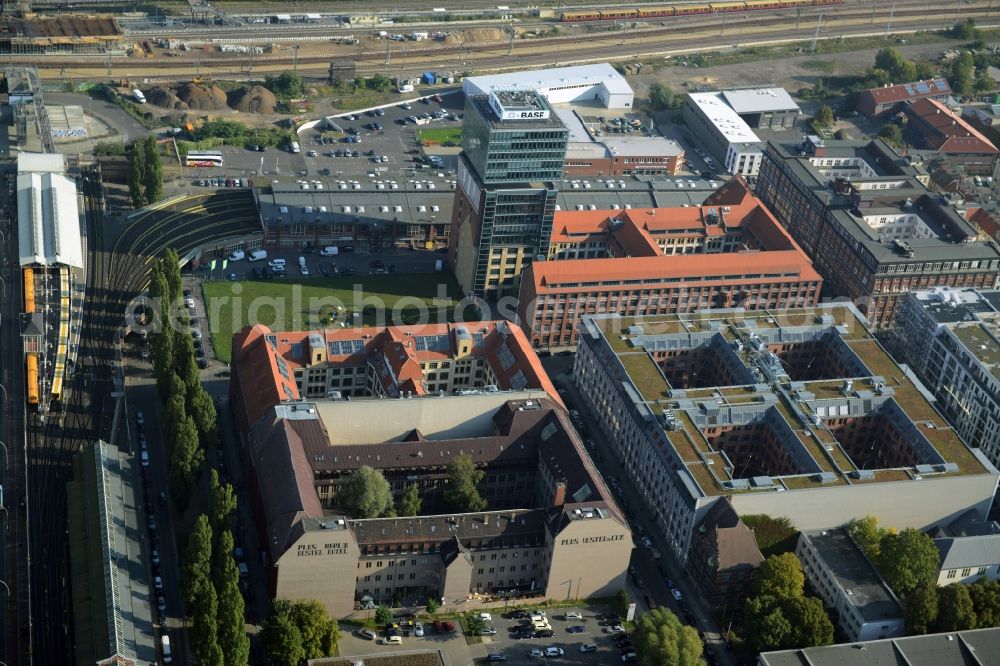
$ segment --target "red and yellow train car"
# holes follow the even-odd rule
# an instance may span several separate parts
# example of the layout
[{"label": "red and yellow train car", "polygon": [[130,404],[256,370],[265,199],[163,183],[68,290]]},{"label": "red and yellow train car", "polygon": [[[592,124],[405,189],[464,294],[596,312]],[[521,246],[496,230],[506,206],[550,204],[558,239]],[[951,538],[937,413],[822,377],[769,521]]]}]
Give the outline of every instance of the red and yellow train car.
[{"label": "red and yellow train car", "polygon": [[26,389],[27,403],[33,405],[39,404],[39,395],[38,356],[35,352],[26,354]]},{"label": "red and yellow train car", "polygon": [[661,6],[623,7],[607,9],[594,9],[565,11],[560,14],[560,21],[565,22],[576,22],[610,20],[653,19],[676,16],[682,16],[736,12],[743,12],[844,4],[847,0],[745,0],[739,1],[698,4],[681,3]]}]

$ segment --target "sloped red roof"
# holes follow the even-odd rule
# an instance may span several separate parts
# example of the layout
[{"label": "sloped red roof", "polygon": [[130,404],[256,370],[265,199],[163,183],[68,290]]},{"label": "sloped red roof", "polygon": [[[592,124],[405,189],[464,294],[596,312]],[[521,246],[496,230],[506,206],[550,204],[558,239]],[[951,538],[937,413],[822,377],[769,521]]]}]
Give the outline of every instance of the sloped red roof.
[{"label": "sloped red roof", "polygon": [[980,154],[995,154],[999,151],[984,135],[963,119],[937,100],[921,99],[913,102],[909,105],[907,112],[923,121],[923,129],[929,130],[922,135],[930,146],[942,153],[951,154],[973,153]]}]

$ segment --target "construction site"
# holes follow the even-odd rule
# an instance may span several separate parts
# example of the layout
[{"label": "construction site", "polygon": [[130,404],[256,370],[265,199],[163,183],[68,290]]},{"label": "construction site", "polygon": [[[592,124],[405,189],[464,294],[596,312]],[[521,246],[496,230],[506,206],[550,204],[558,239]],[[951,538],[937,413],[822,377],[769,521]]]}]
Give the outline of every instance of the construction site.
[{"label": "construction site", "polygon": [[130,41],[123,33],[112,14],[64,14],[48,16],[25,12],[18,16],[3,16],[0,20],[0,54],[42,54],[51,53],[124,55],[130,46]]}]

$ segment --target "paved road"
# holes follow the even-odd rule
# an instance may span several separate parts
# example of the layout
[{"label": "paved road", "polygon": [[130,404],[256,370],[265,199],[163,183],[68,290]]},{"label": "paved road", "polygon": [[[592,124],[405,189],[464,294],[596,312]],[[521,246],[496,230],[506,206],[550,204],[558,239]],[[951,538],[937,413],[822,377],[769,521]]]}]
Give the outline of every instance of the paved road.
[{"label": "paved road", "polygon": [[[151,131],[146,129],[133,118],[123,111],[120,106],[104,100],[95,99],[84,93],[45,92],[45,102],[49,105],[75,105],[83,107],[85,113],[97,117],[110,127],[117,135],[111,138],[117,139],[119,135],[124,134],[124,142],[127,143],[133,139],[145,137]],[[75,143],[57,144],[57,148],[71,153],[82,152],[90,143]],[[105,141],[112,139],[101,139]]]},{"label": "paved road", "polygon": [[[558,386],[567,392],[568,407],[580,406],[588,432],[589,439],[594,443],[595,460],[605,480],[618,479],[620,489],[618,500],[632,523],[638,524],[651,539],[662,555],[659,563],[654,561],[651,551],[640,546],[633,553],[632,564],[636,573],[629,577],[634,589],[648,595],[659,605],[667,607],[682,619],[687,615],[672,595],[667,584],[668,579],[681,591],[683,600],[689,609],[688,623],[696,627],[704,636],[705,641],[719,664],[737,664],[732,653],[725,649],[718,624],[694,583],[656,535],[655,525],[644,517],[643,504],[628,482],[629,477],[616,458],[612,448],[603,436],[598,425],[582,406],[586,404],[579,395],[571,374],[574,356],[555,356],[543,359],[543,365]],[[642,595],[633,597],[642,605]],[[666,578],[659,568],[666,567]]]}]

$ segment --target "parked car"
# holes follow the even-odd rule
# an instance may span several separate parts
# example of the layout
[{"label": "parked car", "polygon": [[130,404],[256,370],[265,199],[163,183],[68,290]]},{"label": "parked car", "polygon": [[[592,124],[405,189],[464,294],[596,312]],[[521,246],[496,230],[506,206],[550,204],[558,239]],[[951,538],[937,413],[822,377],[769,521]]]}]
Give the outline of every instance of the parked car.
[{"label": "parked car", "polygon": [[419,637],[424,636],[424,626],[419,622],[415,622],[414,627],[414,636]]},{"label": "parked car", "polygon": [[579,646],[579,650],[581,653],[592,652],[597,652],[597,645],[594,643],[587,643]]},{"label": "parked car", "polygon": [[546,648],[545,653],[545,658],[555,658],[564,656],[564,651],[561,647],[551,646]]},{"label": "parked car", "polygon": [[487,661],[492,662],[507,662],[507,656],[502,653],[490,653],[487,657]]},{"label": "parked car", "polygon": [[374,641],[377,637],[376,633],[370,629],[359,629],[356,633],[357,636],[364,639]]},{"label": "parked car", "polygon": [[682,597],[682,593],[676,588],[671,588],[671,593],[675,600],[681,601]]},{"label": "parked car", "polygon": [[544,658],[545,654],[542,650],[537,648],[534,648],[529,651],[527,656],[530,658]]},{"label": "parked car", "polygon": [[641,537],[641,542],[644,547],[648,549],[649,549],[653,548],[653,544],[649,537],[645,536]]},{"label": "parked car", "polygon": [[587,629],[586,626],[580,625],[575,625],[573,626],[567,627],[567,632],[573,634],[579,634],[586,633]]},{"label": "parked car", "polygon": [[583,618],[582,614],[578,612],[568,612],[565,614],[565,618],[567,621],[572,620],[582,620]]}]

